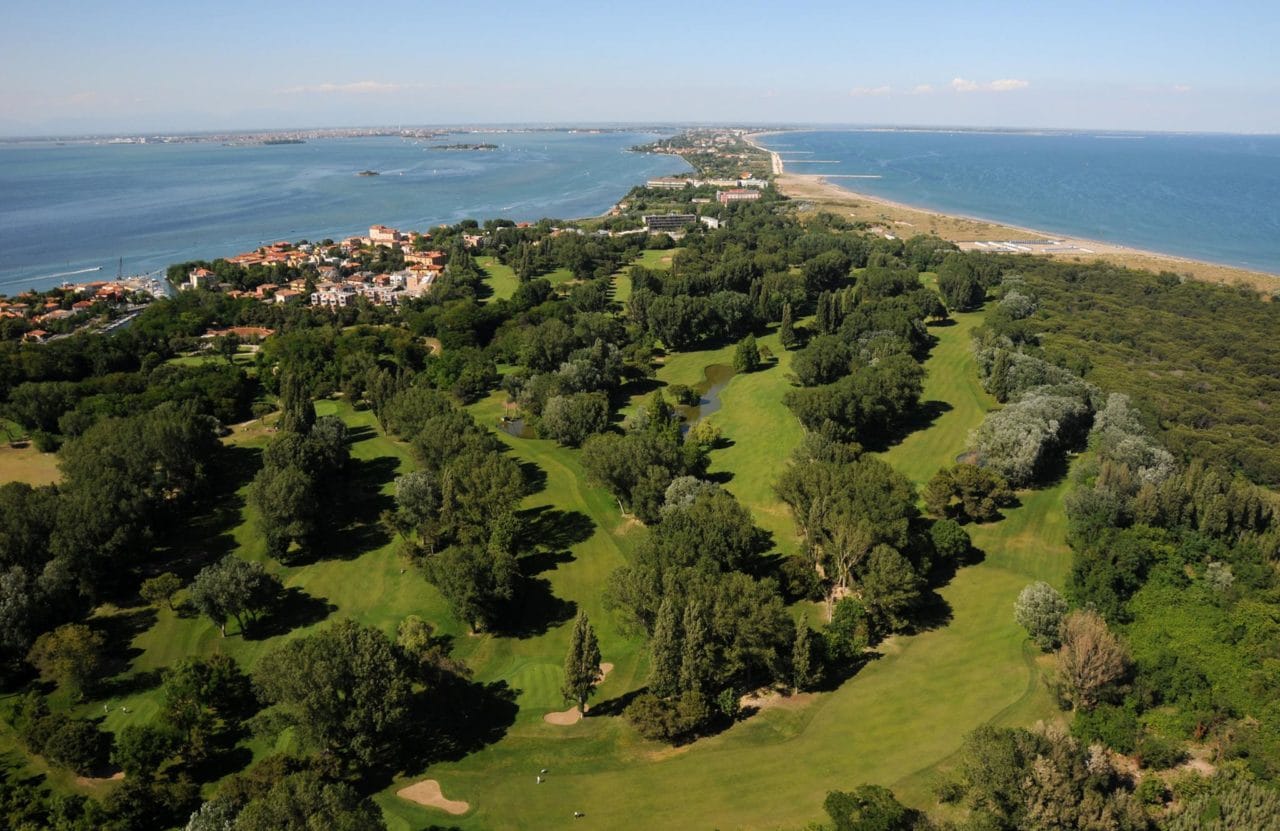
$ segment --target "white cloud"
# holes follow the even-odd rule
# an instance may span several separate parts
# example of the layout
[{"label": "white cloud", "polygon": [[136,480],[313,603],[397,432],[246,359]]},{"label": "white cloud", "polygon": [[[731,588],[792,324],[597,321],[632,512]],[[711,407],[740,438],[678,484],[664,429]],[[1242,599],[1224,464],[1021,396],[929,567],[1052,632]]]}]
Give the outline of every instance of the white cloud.
[{"label": "white cloud", "polygon": [[916,95],[925,95],[930,94],[934,91],[934,87],[929,84],[918,84],[911,90],[911,94]]},{"label": "white cloud", "polygon": [[1017,79],[1000,79],[982,83],[957,77],[951,81],[950,86],[956,92],[960,93],[983,92],[1006,92],[1027,89],[1030,85],[1028,81]]},{"label": "white cloud", "polygon": [[367,80],[341,84],[323,83],[318,85],[293,87],[280,90],[280,94],[292,95],[301,94],[379,94],[396,92],[408,89],[411,85],[388,83]]},{"label": "white cloud", "polygon": [[1179,94],[1183,94],[1191,92],[1193,88],[1189,85],[1185,84],[1177,84],[1172,87],[1172,91]]},{"label": "white cloud", "polygon": [[880,86],[878,87],[857,87],[853,89],[849,93],[851,97],[877,97],[889,95],[893,92],[891,86]]}]

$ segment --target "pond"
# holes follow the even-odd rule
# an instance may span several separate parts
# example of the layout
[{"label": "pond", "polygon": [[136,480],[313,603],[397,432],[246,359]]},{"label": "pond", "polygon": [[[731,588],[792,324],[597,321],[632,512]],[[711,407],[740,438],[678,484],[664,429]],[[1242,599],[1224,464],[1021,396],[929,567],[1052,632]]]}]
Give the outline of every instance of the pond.
[{"label": "pond", "polygon": [[676,404],[675,409],[684,418],[685,428],[718,411],[721,407],[720,393],[736,373],[732,366],[724,364],[712,364],[704,368],[704,380],[694,388],[699,394],[699,405],[693,406]]}]

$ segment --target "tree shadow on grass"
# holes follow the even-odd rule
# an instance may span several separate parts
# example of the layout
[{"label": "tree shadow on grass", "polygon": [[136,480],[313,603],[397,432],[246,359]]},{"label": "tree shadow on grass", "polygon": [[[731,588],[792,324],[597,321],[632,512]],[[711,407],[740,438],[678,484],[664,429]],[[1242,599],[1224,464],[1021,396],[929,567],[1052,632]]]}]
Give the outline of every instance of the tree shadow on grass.
[{"label": "tree shadow on grass", "polygon": [[546,505],[519,512],[518,516],[523,525],[524,550],[539,548],[554,550],[564,550],[589,539],[595,531],[595,523],[587,515],[577,511],[562,511]]},{"label": "tree shadow on grass", "polygon": [[527,494],[538,494],[547,488],[547,476],[540,466],[533,462],[525,460],[517,460],[526,486]]},{"label": "tree shadow on grass", "polygon": [[863,443],[866,449],[875,452],[882,452],[900,443],[914,433],[931,428],[940,416],[952,410],[953,406],[947,402],[939,400],[930,400],[922,402],[893,424],[889,431],[879,436],[867,436]]},{"label": "tree shadow on grass", "polygon": [[[576,603],[559,598],[554,594],[549,580],[526,573],[516,602],[507,608],[507,613],[495,628],[495,634],[522,639],[539,636],[573,618],[577,610]],[[527,558],[522,558],[520,562],[523,571]]]},{"label": "tree shadow on grass", "polygon": [[137,657],[142,654],[142,650],[131,645],[135,638],[155,625],[157,618],[155,610],[148,606],[96,617],[89,624],[104,635],[107,646],[105,656],[105,666],[104,677],[114,676],[126,671]]},{"label": "tree shadow on grass", "polygon": [[227,776],[245,769],[253,760],[253,753],[249,748],[239,745],[215,749],[203,760],[197,764],[188,765],[186,769],[195,782],[216,782]]},{"label": "tree shadow on grass", "polygon": [[922,595],[920,602],[913,613],[910,625],[904,634],[914,635],[942,628],[949,624],[953,618],[953,610],[948,601],[935,591],[927,589]]},{"label": "tree shadow on grass", "polygon": [[401,753],[394,761],[394,767],[407,772],[420,771],[433,764],[459,760],[501,740],[515,720],[518,710],[515,691],[504,681],[484,683],[474,682],[453,674],[443,674],[429,690],[419,694],[419,701],[410,707],[412,712],[426,715],[411,725],[396,746]]},{"label": "tree shadow on grass", "polygon": [[242,633],[245,640],[258,641],[285,634],[293,629],[309,626],[320,622],[337,610],[336,606],[324,599],[311,596],[295,585],[285,590],[269,613],[256,621]]},{"label": "tree shadow on grass", "polygon": [[586,714],[588,718],[600,717],[621,716],[629,705],[639,696],[647,692],[647,688],[641,688],[624,693],[624,694],[592,704]]},{"label": "tree shadow on grass", "polygon": [[398,467],[398,461],[391,457],[378,457],[370,460],[351,460],[347,474],[330,487],[340,492],[329,498],[339,504],[334,519],[324,535],[324,546],[312,546],[311,550],[295,561],[291,560],[290,565],[310,564],[324,559],[337,560],[353,560],[366,553],[389,544],[391,538],[384,526],[379,522],[380,513],[395,506],[393,498],[382,492],[383,485],[392,480]]},{"label": "tree shadow on grass", "polygon": [[[203,568],[233,552],[238,547],[232,533],[242,522],[245,499],[238,491],[251,481],[261,466],[261,453],[259,449],[232,445],[223,447],[217,456],[207,491],[196,505],[187,509],[156,547],[158,555],[148,559],[138,574],[138,582],[167,571],[175,573],[186,585]],[[138,585],[123,586],[121,601],[126,604],[138,601]]]}]

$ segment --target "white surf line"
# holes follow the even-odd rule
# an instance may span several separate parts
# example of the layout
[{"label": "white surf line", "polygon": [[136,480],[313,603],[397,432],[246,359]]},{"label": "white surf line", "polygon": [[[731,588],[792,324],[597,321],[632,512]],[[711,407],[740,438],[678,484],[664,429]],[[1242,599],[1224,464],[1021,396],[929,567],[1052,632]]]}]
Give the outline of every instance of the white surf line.
[{"label": "white surf line", "polygon": [[34,277],[19,279],[0,283],[0,287],[19,285],[28,283],[32,281],[40,281],[101,271],[102,267],[98,267],[88,268],[79,270]]},{"label": "white surf line", "polygon": [[883,176],[879,174],[825,174],[822,178],[831,179],[837,178],[858,179],[879,179]]}]

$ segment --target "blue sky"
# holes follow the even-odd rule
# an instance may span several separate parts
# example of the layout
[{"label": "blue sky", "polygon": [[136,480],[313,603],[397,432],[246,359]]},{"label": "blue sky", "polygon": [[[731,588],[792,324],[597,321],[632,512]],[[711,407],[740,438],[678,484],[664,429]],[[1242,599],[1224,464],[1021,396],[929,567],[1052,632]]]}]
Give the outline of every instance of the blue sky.
[{"label": "blue sky", "polygon": [[221,0],[215,3],[6,0],[0,9],[0,134],[158,131],[387,124],[663,121],[928,125],[1280,132],[1280,4],[1264,2],[935,2],[628,2],[348,3]]}]

